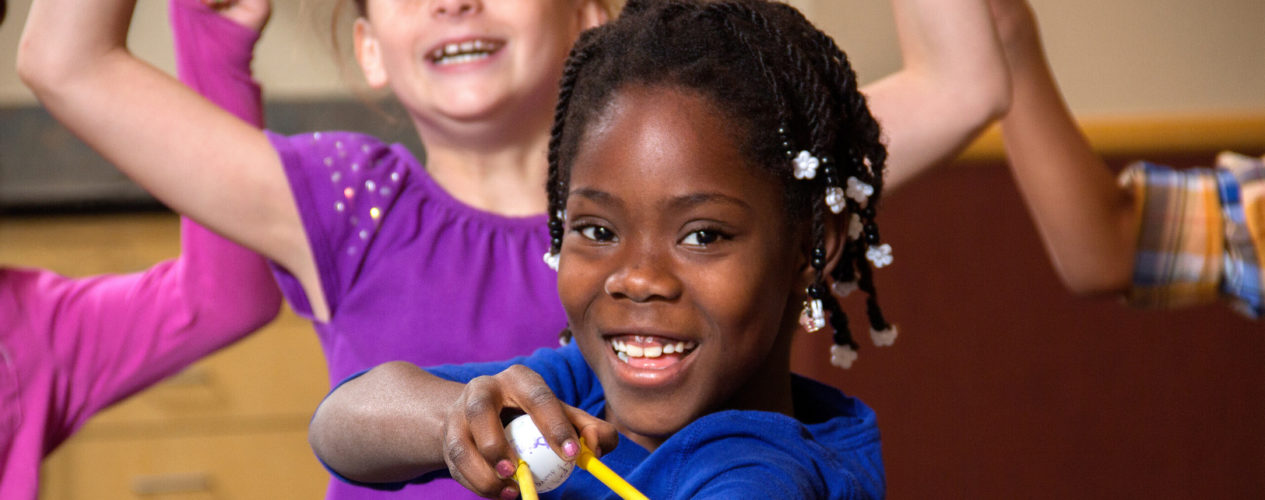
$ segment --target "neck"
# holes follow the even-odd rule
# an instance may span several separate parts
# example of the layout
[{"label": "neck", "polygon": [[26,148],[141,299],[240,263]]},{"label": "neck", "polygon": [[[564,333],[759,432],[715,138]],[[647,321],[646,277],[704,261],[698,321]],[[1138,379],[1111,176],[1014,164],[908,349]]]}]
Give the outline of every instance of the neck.
[{"label": "neck", "polygon": [[550,120],[546,112],[541,120],[487,119],[470,122],[429,123],[413,118],[425,149],[427,170],[435,181],[457,200],[480,210],[508,216],[523,216],[544,213],[547,208],[546,183],[548,170],[547,155]]}]

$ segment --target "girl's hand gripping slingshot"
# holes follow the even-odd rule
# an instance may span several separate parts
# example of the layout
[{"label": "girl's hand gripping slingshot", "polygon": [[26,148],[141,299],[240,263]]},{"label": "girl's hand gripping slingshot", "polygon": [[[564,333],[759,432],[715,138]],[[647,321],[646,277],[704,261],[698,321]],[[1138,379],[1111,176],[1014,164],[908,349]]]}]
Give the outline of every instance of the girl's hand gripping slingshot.
[{"label": "girl's hand gripping slingshot", "polygon": [[506,428],[506,436],[520,458],[515,474],[521,496],[525,500],[537,500],[537,491],[548,492],[560,486],[577,466],[589,472],[623,499],[628,500],[647,500],[647,497],[600,461],[581,438],[581,450],[574,463],[564,461],[550,449],[543,436],[527,414],[514,419]]}]

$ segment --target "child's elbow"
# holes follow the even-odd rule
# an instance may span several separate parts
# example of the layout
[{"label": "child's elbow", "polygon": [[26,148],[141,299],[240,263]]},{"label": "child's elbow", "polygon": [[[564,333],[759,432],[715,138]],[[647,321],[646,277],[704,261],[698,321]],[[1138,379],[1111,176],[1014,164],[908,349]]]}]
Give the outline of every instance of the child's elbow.
[{"label": "child's elbow", "polygon": [[34,43],[24,38],[20,43],[16,58],[16,72],[20,80],[29,88],[38,93],[44,87],[43,83],[49,81],[47,64],[43,64],[47,59],[39,57],[37,48],[33,47]]},{"label": "child's elbow", "polygon": [[1119,296],[1127,291],[1131,280],[1127,274],[1118,272],[1105,274],[1079,273],[1065,273],[1060,273],[1060,278],[1065,287],[1074,295],[1090,298]]},{"label": "child's elbow", "polygon": [[40,38],[24,37],[20,42],[16,58],[16,72],[20,80],[39,98],[43,100],[61,84],[66,82],[70,77],[71,65],[61,63],[55,53],[47,47],[47,43]]},{"label": "child's elbow", "polygon": [[1074,295],[1090,298],[1098,297],[1119,296],[1127,292],[1132,285],[1133,273],[1133,256],[1121,251],[1100,253],[1095,259],[1087,261],[1078,261],[1074,258],[1055,259],[1055,267],[1060,280],[1066,289]]}]

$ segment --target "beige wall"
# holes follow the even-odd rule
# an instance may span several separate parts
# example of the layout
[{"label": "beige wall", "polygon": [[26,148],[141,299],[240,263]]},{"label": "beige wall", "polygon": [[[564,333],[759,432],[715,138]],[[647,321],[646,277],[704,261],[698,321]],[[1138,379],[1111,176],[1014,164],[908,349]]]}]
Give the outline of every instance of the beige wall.
[{"label": "beige wall", "polygon": [[[1080,114],[1160,114],[1240,111],[1265,112],[1265,0],[1031,0],[1039,15],[1054,68],[1073,108]],[[275,3],[276,14],[260,46],[256,70],[270,97],[295,97],[346,92],[347,88],[330,56],[326,31],[329,1],[283,0]],[[791,0],[834,36],[851,56],[863,81],[868,81],[899,68],[900,62],[888,4],[879,0]],[[163,67],[171,68],[170,40],[165,21],[166,1],[146,0],[138,7],[137,28],[133,31],[132,46],[139,53]],[[31,101],[30,96],[13,75],[13,55],[29,0],[10,1],[10,17],[0,31],[0,104]]]},{"label": "beige wall", "polygon": [[[257,49],[257,58],[254,67],[258,79],[264,84],[267,97],[299,97],[347,93],[350,86],[340,77],[330,49],[328,24],[331,1],[291,0],[274,0],[274,15]],[[170,31],[167,24],[167,0],[145,0],[138,3],[128,44],[140,56],[174,74]],[[17,78],[13,68],[16,48],[31,0],[9,0],[9,16],[0,28],[0,105],[33,102],[33,98]]]}]

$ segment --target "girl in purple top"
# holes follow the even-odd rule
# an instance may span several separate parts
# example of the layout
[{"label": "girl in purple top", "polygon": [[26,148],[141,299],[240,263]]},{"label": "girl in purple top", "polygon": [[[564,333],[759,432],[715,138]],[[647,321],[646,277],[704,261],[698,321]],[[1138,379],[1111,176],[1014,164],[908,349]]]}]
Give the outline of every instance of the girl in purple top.
[{"label": "girl in purple top", "polygon": [[[406,149],[359,134],[322,132],[289,137],[259,133],[178,86],[127,52],[124,43],[131,1],[79,2],[40,0],[34,4],[19,55],[19,72],[53,114],[171,207],[272,259],[284,294],[298,312],[314,319],[334,380],[386,361],[401,359],[421,365],[499,359],[553,343],[564,324],[553,273],[540,260],[552,243],[545,219],[548,130],[565,55],[580,31],[607,20],[611,6],[595,0],[450,0],[358,2],[353,46],[369,86],[391,89],[407,111],[427,152],[424,166]],[[907,69],[869,87],[871,106],[888,131],[894,180],[905,178],[960,148],[976,130],[1004,109],[1009,83],[982,0],[956,0],[963,8],[940,8],[944,0],[894,0]],[[369,494],[335,483],[331,498],[367,498]],[[461,489],[454,482],[431,484],[427,496]]]},{"label": "girl in purple top", "polygon": [[[0,499],[36,499],[41,460],[67,439],[95,413],[239,339],[270,321],[278,311],[280,297],[263,258],[222,238],[188,220],[181,219],[182,255],[139,273],[72,279],[41,269],[0,267]],[[176,28],[180,76],[194,88],[249,123],[261,124],[258,86],[242,71],[266,15],[240,17],[241,25],[226,21],[197,5],[195,0],[172,0],[171,19]],[[215,49],[190,42],[207,39],[212,34],[225,45]],[[236,76],[207,78],[208,74]]]}]

